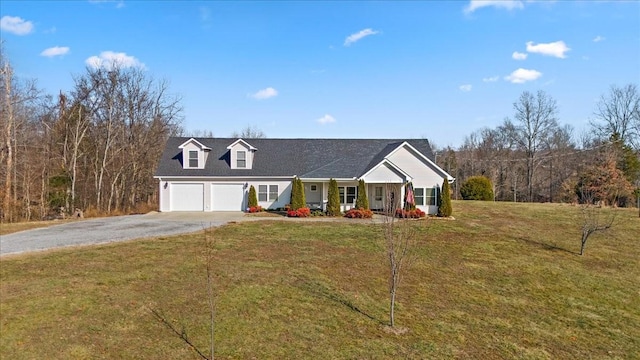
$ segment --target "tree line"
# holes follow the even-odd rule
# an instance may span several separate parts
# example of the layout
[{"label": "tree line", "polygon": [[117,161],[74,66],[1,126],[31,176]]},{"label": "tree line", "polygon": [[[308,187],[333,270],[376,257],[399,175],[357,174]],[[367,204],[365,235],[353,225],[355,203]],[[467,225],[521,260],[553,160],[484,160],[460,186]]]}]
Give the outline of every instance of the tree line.
[{"label": "tree line", "polygon": [[154,208],[157,201],[157,185],[152,176],[168,136],[181,133],[182,110],[179,98],[169,93],[168,83],[151,77],[141,69],[120,67],[116,62],[100,68],[87,68],[85,73],[75,77],[73,90],[53,96],[44,94],[33,81],[21,79],[15,76],[11,63],[2,52],[0,60],[0,78],[2,97],[0,101],[0,196],[1,200],[0,221],[7,222],[42,219],[62,211],[70,215],[76,208],[99,214],[134,212],[147,207]]},{"label": "tree line", "polygon": [[513,116],[505,118],[501,124],[493,128],[488,127],[477,130],[465,137],[463,144],[457,148],[448,147],[436,150],[436,163],[456,178],[454,185],[454,198],[460,198],[460,187],[467,179],[477,176],[483,176],[489,179],[493,187],[494,200],[503,201],[548,202],[581,202],[590,201],[619,206],[631,206],[640,193],[640,96],[636,83],[623,86],[612,85],[608,92],[602,95],[594,109],[588,133],[576,135],[573,128],[560,122],[556,100],[544,91],[532,93],[525,90],[513,104]]}]

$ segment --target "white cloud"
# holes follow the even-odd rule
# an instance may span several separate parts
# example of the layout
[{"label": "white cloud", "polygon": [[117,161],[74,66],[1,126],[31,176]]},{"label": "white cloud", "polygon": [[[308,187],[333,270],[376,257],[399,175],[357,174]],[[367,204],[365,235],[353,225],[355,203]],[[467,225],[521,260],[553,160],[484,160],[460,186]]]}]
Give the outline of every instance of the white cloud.
[{"label": "white cloud", "polygon": [[499,80],[499,76],[495,75],[497,76],[495,76],[484,78],[481,80],[484,82],[495,82]]},{"label": "white cloud", "polygon": [[89,0],[89,3],[95,4],[108,3],[116,3],[116,8],[120,9],[121,8],[125,7],[124,0]]},{"label": "white cloud", "polygon": [[511,74],[505,77],[505,80],[509,81],[512,83],[524,83],[528,81],[532,81],[537,79],[542,76],[541,72],[534,70],[519,68],[511,73]]},{"label": "white cloud", "polygon": [[316,120],[319,123],[323,125],[336,122],[336,119],[332,116],[328,114],[325,114],[324,116]]},{"label": "white cloud", "polygon": [[145,65],[133,56],[130,56],[125,53],[118,53],[110,51],[102,51],[99,56],[92,56],[86,59],[85,62],[88,66],[95,68],[95,69],[100,68],[112,69],[114,67],[121,67],[125,68],[130,67],[137,67],[142,69],[146,69]]},{"label": "white cloud", "polygon": [[344,42],[344,46],[349,46],[365,37],[372,35],[378,34],[380,32],[378,31],[370,29],[372,28],[368,28],[362,30],[357,33],[352,34],[347,37]]},{"label": "white cloud", "polygon": [[464,13],[468,14],[472,13],[476,10],[485,7],[491,7],[505,9],[509,10],[520,9],[524,8],[523,2],[519,0],[471,0],[468,5],[464,9]]},{"label": "white cloud", "polygon": [[7,32],[12,33],[16,35],[26,35],[32,32],[34,27],[32,21],[26,21],[19,17],[7,16],[3,16],[0,20],[0,29]]},{"label": "white cloud", "polygon": [[606,38],[602,36],[599,35],[597,36],[593,39],[593,42],[600,42],[605,40]]},{"label": "white cloud", "polygon": [[530,41],[526,43],[526,48],[527,52],[534,53],[538,53],[547,56],[551,56],[560,58],[564,58],[566,57],[565,53],[571,50],[563,41],[558,41],[550,43],[543,43],[535,44]]},{"label": "white cloud", "polygon": [[60,47],[56,46],[54,47],[48,48],[41,52],[40,54],[41,56],[50,57],[61,56],[66,54],[70,51],[69,47]]},{"label": "white cloud", "polygon": [[268,99],[274,97],[278,95],[278,91],[271,87],[269,87],[264,89],[260,90],[253,94],[249,94],[249,97],[251,97],[255,99],[260,100]]},{"label": "white cloud", "polygon": [[470,84],[464,84],[459,87],[460,90],[464,92],[468,92],[472,90],[472,85]]},{"label": "white cloud", "polygon": [[528,54],[524,53],[521,53],[516,51],[512,53],[512,58],[516,60],[525,60],[527,58]]}]

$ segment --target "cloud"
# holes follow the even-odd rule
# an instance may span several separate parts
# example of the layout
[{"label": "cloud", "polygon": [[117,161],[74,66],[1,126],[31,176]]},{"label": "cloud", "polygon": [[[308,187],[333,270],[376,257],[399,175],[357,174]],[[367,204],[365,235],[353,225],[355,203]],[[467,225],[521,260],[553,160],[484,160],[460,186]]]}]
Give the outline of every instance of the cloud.
[{"label": "cloud", "polygon": [[41,56],[50,57],[61,56],[66,54],[70,51],[69,47],[60,47],[56,46],[54,47],[48,48],[41,52],[40,54]]},{"label": "cloud", "polygon": [[512,83],[524,83],[528,81],[532,81],[537,79],[542,76],[541,72],[534,70],[519,68],[511,73],[511,74],[505,77],[505,81],[506,80]]},{"label": "cloud", "polygon": [[464,92],[468,92],[472,90],[472,85],[470,84],[466,84],[459,86],[459,89]]},{"label": "cloud", "polygon": [[512,58],[516,60],[525,60],[527,58],[528,54],[524,53],[521,53],[516,51],[512,53]]},{"label": "cloud", "polygon": [[264,89],[260,90],[253,94],[249,94],[249,97],[251,97],[258,100],[263,100],[268,99],[274,97],[278,95],[278,91],[271,87],[269,87]]},{"label": "cloud", "polygon": [[593,39],[593,42],[600,42],[605,40],[606,38],[602,36],[599,35],[597,36]]},{"label": "cloud", "polygon": [[124,0],[89,0],[89,3],[95,4],[108,3],[116,3],[116,8],[120,9],[125,7]]},{"label": "cloud", "polygon": [[475,10],[486,7],[491,7],[509,10],[520,9],[524,8],[523,2],[519,0],[471,0],[468,5],[464,9],[464,13],[467,14],[473,13]]},{"label": "cloud", "polygon": [[26,35],[32,32],[34,27],[32,21],[26,21],[19,17],[7,16],[3,16],[0,20],[0,29],[7,32],[12,33],[16,35]]},{"label": "cloud", "polygon": [[95,69],[102,68],[108,69],[112,69],[114,66],[119,67],[127,68],[128,67],[137,67],[141,69],[146,69],[146,66],[133,56],[130,56],[125,53],[118,53],[110,51],[102,51],[99,56],[92,56],[86,59],[85,62],[87,65]]},{"label": "cloud", "polygon": [[481,80],[484,82],[495,82],[499,80],[499,76],[495,75],[497,76],[495,76],[484,78]]},{"label": "cloud", "polygon": [[332,116],[328,114],[325,114],[324,116],[316,120],[319,123],[323,125],[325,125],[331,123],[335,123],[336,121],[336,119]]},{"label": "cloud", "polygon": [[550,43],[543,43],[535,44],[531,41],[526,43],[526,48],[527,52],[532,53],[538,53],[547,56],[551,56],[559,58],[564,58],[566,57],[565,53],[571,50],[563,41],[558,41]]},{"label": "cloud", "polygon": [[349,46],[365,37],[372,35],[378,34],[380,32],[378,31],[370,29],[372,28],[368,28],[360,31],[356,33],[350,35],[346,38],[344,42],[344,46]]}]

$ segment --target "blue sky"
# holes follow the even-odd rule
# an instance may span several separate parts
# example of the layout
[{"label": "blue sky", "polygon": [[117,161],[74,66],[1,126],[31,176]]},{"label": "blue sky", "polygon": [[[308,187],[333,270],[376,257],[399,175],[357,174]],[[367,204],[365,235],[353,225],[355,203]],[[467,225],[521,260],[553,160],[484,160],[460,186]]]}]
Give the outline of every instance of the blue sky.
[{"label": "blue sky", "polygon": [[574,125],[577,134],[586,130],[597,100],[614,84],[640,83],[640,1],[437,1],[377,2],[281,1],[277,2],[115,1],[3,1],[0,10],[2,38],[6,52],[20,78],[36,78],[40,87],[50,94],[71,90],[74,76],[83,75],[87,66],[99,66],[115,59],[125,66],[140,66],[156,79],[168,79],[171,92],[182,97],[186,130],[211,130],[215,136],[226,136],[251,124],[263,130],[269,137],[372,138],[427,137],[439,146],[459,146],[466,135],[485,126],[494,127],[513,114],[513,103],[523,91],[544,90],[558,101],[560,123]]}]

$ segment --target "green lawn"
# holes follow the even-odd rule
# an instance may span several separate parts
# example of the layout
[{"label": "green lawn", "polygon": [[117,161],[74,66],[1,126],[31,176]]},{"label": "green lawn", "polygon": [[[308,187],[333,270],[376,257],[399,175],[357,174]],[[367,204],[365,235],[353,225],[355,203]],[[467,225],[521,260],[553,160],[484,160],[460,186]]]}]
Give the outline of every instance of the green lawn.
[{"label": "green lawn", "polygon": [[[233,224],[214,230],[217,316],[216,335],[216,359],[386,359],[390,358],[565,359],[640,359],[640,221],[636,209],[605,209],[617,217],[612,231],[592,236],[583,257],[577,255],[580,246],[579,209],[571,205],[453,202],[455,221],[441,220],[412,221],[418,232],[415,260],[400,285],[396,322],[408,332],[397,335],[387,330],[387,269],[381,245],[381,227],[363,222],[286,222],[274,220]],[[200,359],[181,340],[150,313],[152,309],[160,312],[179,329],[184,328],[193,343],[207,353],[208,318],[202,235],[186,235],[7,257],[0,259],[0,359]]]}]

